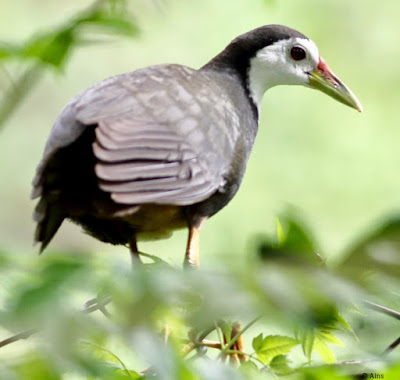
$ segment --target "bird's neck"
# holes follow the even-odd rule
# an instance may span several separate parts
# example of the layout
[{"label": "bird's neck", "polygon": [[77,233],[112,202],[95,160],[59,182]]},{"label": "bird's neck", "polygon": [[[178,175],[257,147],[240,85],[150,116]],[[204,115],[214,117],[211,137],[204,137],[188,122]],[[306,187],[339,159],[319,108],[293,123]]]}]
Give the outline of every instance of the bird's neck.
[{"label": "bird's neck", "polygon": [[256,56],[250,60],[249,65],[247,72],[247,76],[246,80],[250,95],[257,107],[260,109],[263,97],[266,91],[271,88],[283,82],[281,77],[277,71],[274,71],[273,67],[269,67],[264,63],[260,62],[258,58]]},{"label": "bird's neck", "polygon": [[262,97],[260,99],[257,91],[255,92],[251,87],[252,85],[249,79],[250,59],[247,59],[239,54],[232,54],[233,52],[226,49],[201,68],[200,70],[205,72],[210,71],[219,74],[228,75],[232,80],[236,80],[242,87],[248,100],[256,120],[259,120],[259,113]]}]

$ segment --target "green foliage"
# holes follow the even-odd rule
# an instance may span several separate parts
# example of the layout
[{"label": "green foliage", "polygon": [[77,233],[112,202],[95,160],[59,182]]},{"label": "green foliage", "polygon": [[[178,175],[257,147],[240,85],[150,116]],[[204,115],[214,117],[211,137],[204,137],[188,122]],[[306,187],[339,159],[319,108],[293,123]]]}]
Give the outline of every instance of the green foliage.
[{"label": "green foliage", "polygon": [[128,18],[126,13],[116,13],[104,8],[99,2],[88,11],[79,14],[65,25],[62,25],[44,33],[40,33],[33,37],[23,44],[11,46],[4,44],[0,51],[0,60],[4,60],[13,58],[21,60],[28,59],[35,59],[44,64],[50,65],[57,69],[62,69],[65,64],[71,49],[82,44],[87,43],[86,38],[88,32],[87,28],[95,29],[99,32],[106,34],[113,34],[131,37],[137,34],[138,30],[132,20]]},{"label": "green foliage", "polygon": [[299,344],[298,340],[290,337],[284,336],[274,335],[266,336],[264,339],[261,333],[260,335],[253,339],[253,348],[256,352],[257,356],[263,363],[268,364],[274,359],[290,352],[292,348],[293,348]]},{"label": "green foliage", "polygon": [[77,47],[95,42],[90,40],[90,33],[95,32],[105,37],[111,35],[133,37],[137,35],[138,30],[133,17],[127,10],[127,1],[123,0],[98,0],[90,7],[79,12],[67,22],[46,31],[37,33],[21,44],[15,44],[0,42],[0,65],[16,62],[24,65],[23,73],[16,76],[10,84],[9,90],[4,95],[0,107],[0,128],[38,81],[42,73],[47,67],[51,67],[59,71],[63,69],[73,50]]},{"label": "green foliage", "polygon": [[61,68],[66,59],[71,47],[75,42],[75,39],[73,29],[67,27],[67,29],[47,34],[41,35],[33,39],[20,48],[14,48],[14,55],[19,58],[36,58],[43,63],[49,64],[57,68]]},{"label": "green foliage", "polygon": [[279,375],[283,375],[288,374],[293,372],[293,370],[290,366],[291,360],[285,355],[277,355],[270,361],[269,365],[272,372]]},{"label": "green foliage", "polygon": [[[102,258],[89,258],[82,254],[68,255],[50,253],[45,256],[19,262],[17,258],[2,252],[0,271],[15,266],[7,287],[1,293],[1,302],[4,306],[0,313],[4,337],[35,327],[23,340],[17,340],[11,344],[25,350],[12,359],[2,363],[0,371],[11,374],[16,379],[25,379],[27,373],[42,379],[60,379],[67,373],[74,373],[77,379],[138,379],[142,378],[205,379],[246,379],[277,375],[297,379],[346,379],[346,374],[377,373],[399,374],[398,364],[381,355],[375,364],[379,349],[363,359],[355,348],[346,352],[346,346],[363,344],[363,339],[357,340],[348,320],[375,323],[373,311],[361,314],[348,306],[362,306],[361,294],[367,298],[386,300],[379,291],[374,293],[356,279],[351,285],[343,286],[348,280],[340,274],[341,268],[329,269],[317,257],[312,264],[304,240],[313,241],[308,235],[299,233],[301,223],[287,220],[282,226],[283,239],[280,246],[272,239],[274,250],[284,249],[291,240],[290,231],[296,231],[296,239],[306,259],[300,260],[302,254],[295,252],[296,246],[291,243],[292,261],[288,252],[278,260],[275,256],[249,263],[247,267],[223,272],[185,271],[175,268],[156,258],[131,270],[130,266]],[[252,353],[248,343],[238,352],[237,341],[242,334],[245,341],[252,340]],[[99,292],[108,296],[90,301],[80,311],[78,306]],[[244,326],[240,333],[235,333],[235,320],[243,320]],[[224,363],[227,357],[231,363],[238,363],[245,358],[238,370]],[[1,348],[11,359],[10,343]],[[394,329],[386,344],[397,338],[398,331]],[[336,363],[337,353],[346,358],[343,363]],[[291,304],[293,299],[297,299],[296,308]],[[289,295],[285,303],[278,300]],[[168,335],[168,343],[164,344],[164,337]],[[348,294],[343,298],[342,290]],[[286,333],[275,333],[277,329]],[[265,315],[261,320],[257,315]]]},{"label": "green foliage", "polygon": [[62,378],[55,365],[50,362],[46,356],[42,354],[30,353],[25,356],[24,360],[17,364],[12,367],[12,371],[10,371],[16,378],[37,380],[41,379],[52,380],[58,380]]},{"label": "green foliage", "polygon": [[366,280],[365,274],[372,268],[377,272],[384,273],[399,278],[400,276],[400,262],[399,258],[400,244],[400,221],[398,217],[392,217],[375,226],[363,239],[362,239],[350,248],[342,265],[343,269],[352,272],[357,268],[358,278]]},{"label": "green foliage", "polygon": [[[273,258],[282,259],[282,257],[288,257],[303,261],[305,260],[315,262],[318,257],[317,254],[318,250],[309,234],[302,225],[292,218],[282,218],[281,220],[277,220],[277,239],[272,239],[264,238],[260,240],[258,251],[262,258],[269,260]],[[284,232],[285,229],[286,235]]]},{"label": "green foliage", "polygon": [[105,370],[122,378],[137,379],[143,377],[136,372],[128,369],[125,365],[121,359],[108,349],[92,343],[91,342],[81,341],[79,344],[83,350],[87,351],[90,358],[94,361],[98,361],[99,365],[105,366]]},{"label": "green foliage", "polygon": [[319,322],[314,325],[314,327],[306,327],[297,331],[297,336],[300,341],[303,352],[310,363],[311,361],[312,352],[316,351],[325,363],[334,363],[336,360],[334,353],[328,344],[333,344],[343,346],[343,343],[333,334],[342,331],[354,333],[351,327],[339,313],[334,309],[332,309],[328,319],[323,322]]},{"label": "green foliage", "polygon": [[9,312],[15,315],[22,315],[31,318],[33,314],[40,313],[44,305],[42,303],[56,303],[63,292],[63,288],[68,287],[68,283],[74,281],[74,274],[83,269],[82,261],[68,257],[57,257],[50,261],[47,261],[43,267],[40,267],[39,271],[29,280],[20,285],[13,293],[13,298],[7,302],[7,308]]}]

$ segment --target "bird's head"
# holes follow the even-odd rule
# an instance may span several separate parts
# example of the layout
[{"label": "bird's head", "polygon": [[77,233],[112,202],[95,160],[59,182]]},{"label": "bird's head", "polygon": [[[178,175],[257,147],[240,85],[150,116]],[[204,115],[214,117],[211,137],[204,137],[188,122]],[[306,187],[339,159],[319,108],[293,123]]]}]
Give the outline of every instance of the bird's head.
[{"label": "bird's head", "polygon": [[301,36],[296,36],[289,38],[279,40],[258,50],[253,58],[250,59],[248,77],[250,91],[255,101],[259,102],[267,89],[276,85],[302,85],[319,90],[339,101],[362,112],[362,105],[351,91],[331,70],[322,57],[320,57],[318,49],[313,41]]},{"label": "bird's head", "polygon": [[259,108],[265,91],[276,85],[302,85],[319,90],[339,101],[362,112],[362,105],[348,87],[334,74],[320,55],[315,43],[299,32],[290,28],[280,25],[268,25],[253,30],[236,38],[227,47],[215,60],[217,64],[221,62],[233,66],[242,78],[255,105]]}]

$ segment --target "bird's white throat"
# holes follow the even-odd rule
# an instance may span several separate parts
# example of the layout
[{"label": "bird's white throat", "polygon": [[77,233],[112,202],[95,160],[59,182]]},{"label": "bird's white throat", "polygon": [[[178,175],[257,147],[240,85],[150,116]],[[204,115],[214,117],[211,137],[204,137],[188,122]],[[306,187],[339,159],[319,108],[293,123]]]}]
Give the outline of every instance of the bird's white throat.
[{"label": "bird's white throat", "polygon": [[[277,85],[303,85],[308,86],[308,77],[307,72],[314,70],[318,66],[319,56],[318,47],[310,40],[302,38],[292,38],[290,39],[282,40],[261,49],[256,54],[250,61],[248,73],[248,81],[247,85],[251,96],[258,109],[260,109],[263,96],[268,89]],[[299,62],[293,60],[290,55],[290,49],[295,45],[304,47],[308,54],[307,58],[303,61]]]}]

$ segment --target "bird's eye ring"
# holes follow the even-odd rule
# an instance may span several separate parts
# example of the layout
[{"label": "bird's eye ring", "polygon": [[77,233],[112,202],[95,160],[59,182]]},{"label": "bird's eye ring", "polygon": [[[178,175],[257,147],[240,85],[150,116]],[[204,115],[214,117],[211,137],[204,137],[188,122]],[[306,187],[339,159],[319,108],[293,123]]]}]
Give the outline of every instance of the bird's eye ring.
[{"label": "bird's eye ring", "polygon": [[304,48],[299,46],[293,46],[290,53],[293,60],[298,61],[302,60],[306,58],[306,52]]}]

